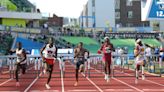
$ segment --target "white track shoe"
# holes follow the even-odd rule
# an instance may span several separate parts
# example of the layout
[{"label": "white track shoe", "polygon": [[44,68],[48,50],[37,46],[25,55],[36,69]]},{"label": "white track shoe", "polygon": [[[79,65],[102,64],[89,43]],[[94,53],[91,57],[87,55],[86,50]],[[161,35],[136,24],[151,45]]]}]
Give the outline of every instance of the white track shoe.
[{"label": "white track shoe", "polygon": [[18,82],[16,82],[16,87],[20,87],[20,83]]},{"label": "white track shoe", "polygon": [[45,68],[43,71],[43,74],[46,74],[47,73]]},{"label": "white track shoe", "polygon": [[108,74],[107,76],[107,80],[106,78],[107,82],[110,82],[110,78]]},{"label": "white track shoe", "polygon": [[143,73],[142,78],[142,80],[145,80],[145,75]]},{"label": "white track shoe", "polygon": [[135,79],[135,84],[138,84],[138,78]]},{"label": "white track shoe", "polygon": [[45,84],[46,88],[46,89],[50,89],[51,87],[50,88],[49,84]]},{"label": "white track shoe", "polygon": [[104,79],[107,80],[107,76],[106,73]]}]

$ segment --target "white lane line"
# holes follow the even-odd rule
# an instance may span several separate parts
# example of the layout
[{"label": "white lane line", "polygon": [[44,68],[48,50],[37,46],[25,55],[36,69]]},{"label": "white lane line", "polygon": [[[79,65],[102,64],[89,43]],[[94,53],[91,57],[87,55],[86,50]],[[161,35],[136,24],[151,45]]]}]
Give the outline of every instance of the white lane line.
[{"label": "white lane line", "polygon": [[144,80],[147,81],[151,83],[153,83],[160,86],[164,86],[164,85],[153,81],[146,79]]},{"label": "white lane line", "polygon": [[61,92],[58,90],[30,90],[30,92]]},{"label": "white lane line", "polygon": [[[145,72],[145,73],[153,76],[159,76],[159,74],[150,73],[146,71]],[[129,70],[136,71],[133,69],[129,68]],[[164,76],[160,76],[163,77],[164,77]]]},{"label": "white lane line", "polygon": [[84,90],[69,90],[66,92],[97,92],[97,90],[93,90],[87,89],[89,90],[86,89]]},{"label": "white lane line", "polygon": [[[32,83],[24,90],[24,92],[28,92],[28,91],[34,84],[39,78],[40,77],[36,77]],[[43,74],[41,73],[38,75],[41,76]]]},{"label": "white lane line", "polygon": [[0,86],[1,86],[7,83],[12,80],[14,79],[12,78],[9,79],[0,84]]},{"label": "white lane line", "polygon": [[[145,92],[141,90],[134,86],[127,84],[127,83],[115,78],[111,78],[117,81],[123,83],[121,84],[127,85],[127,86],[136,90],[140,92]],[[96,69],[92,68],[93,69],[99,73],[100,73],[102,72]],[[104,75],[106,74],[101,73]]]},{"label": "white lane line", "polygon": [[61,71],[61,80],[62,88],[62,92],[66,92],[64,90],[64,84],[63,75],[63,71]]},{"label": "white lane line", "polygon": [[102,91],[106,91],[117,92],[124,92],[135,91],[132,89],[106,89]]},{"label": "white lane line", "polygon": [[144,92],[145,91],[141,90],[134,86],[130,85],[127,83],[115,78],[113,78],[113,79],[122,83],[128,86],[129,87],[130,87],[140,92]]},{"label": "white lane line", "polygon": [[[103,90],[99,87],[91,80],[87,77],[86,78],[84,74],[81,74],[93,85],[101,92],[103,92]],[[69,63],[72,65],[74,64]]]},{"label": "white lane line", "polygon": [[[146,81],[160,86],[164,86],[164,85],[150,80],[146,79],[144,80]],[[124,73],[125,74],[131,76],[132,76],[132,74]],[[118,72],[120,71],[116,70],[114,70]],[[132,69],[132,71],[133,71],[133,70]]]},{"label": "white lane line", "polygon": [[[87,77],[85,78],[91,83],[101,92],[103,92],[103,90],[99,87],[91,80]],[[83,73],[82,75],[85,77],[85,75]]]},{"label": "white lane line", "polygon": [[1,92],[21,92],[19,91],[0,91]]},{"label": "white lane line", "polygon": [[146,91],[151,92],[149,91],[153,92],[151,91],[158,92],[164,92],[164,89],[143,89],[143,91]]},{"label": "white lane line", "polygon": [[[0,84],[0,86],[1,86],[11,81],[12,80],[14,79],[12,78],[9,79]],[[29,70],[33,69],[32,68],[32,67],[28,69]],[[21,76],[20,74],[19,76]]]}]

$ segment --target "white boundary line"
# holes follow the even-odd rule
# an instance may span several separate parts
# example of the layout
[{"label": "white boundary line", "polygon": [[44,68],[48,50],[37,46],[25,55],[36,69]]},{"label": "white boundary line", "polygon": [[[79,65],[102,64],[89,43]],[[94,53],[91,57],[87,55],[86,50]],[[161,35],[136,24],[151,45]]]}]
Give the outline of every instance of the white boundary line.
[{"label": "white boundary line", "polygon": [[1,92],[21,92],[19,91],[0,91]]},{"label": "white boundary line", "polygon": [[[164,85],[150,80],[146,79],[144,80],[146,81],[160,86],[164,86]],[[132,76],[132,74],[124,73],[125,74],[131,76]],[[118,71],[117,69],[116,71]],[[133,69],[132,71],[134,71]]]},{"label": "white boundary line", "polygon": [[[136,87],[133,86],[128,84],[127,83],[115,78],[112,78],[115,80],[122,83],[123,84],[127,86],[136,90],[140,92],[145,92],[141,90]],[[102,72],[96,69],[94,70],[97,71],[99,73],[100,73]],[[102,74],[104,75],[103,72]],[[94,69],[94,68],[93,67],[93,69]]]},{"label": "white boundary line", "polygon": [[138,89],[138,88],[128,84],[127,83],[115,78],[113,78],[113,79],[122,83],[128,86],[129,87],[130,87],[140,92],[145,92],[142,90]]},{"label": "white boundary line", "polygon": [[14,79],[12,78],[9,79],[0,84],[0,86],[1,86],[7,83],[12,80]]},{"label": "white boundary line", "polygon": [[58,90],[30,90],[30,92],[61,92]]},{"label": "white boundary line", "polygon": [[[28,91],[34,84],[39,78],[40,77],[36,77],[32,83],[24,90],[24,92],[28,92]],[[43,74],[41,73],[38,75],[41,76]]]},{"label": "white boundary line", "polygon": [[146,79],[144,80],[147,81],[151,83],[153,83],[160,86],[164,86],[164,85],[153,81]]},{"label": "white boundary line", "polygon": [[107,89],[103,90],[106,91],[117,92],[127,92],[131,91],[131,92],[135,90],[132,89]]},{"label": "white boundary line", "polygon": [[[0,86],[1,86],[11,81],[12,80],[14,79],[12,78],[9,79],[0,84]],[[34,67],[32,67],[28,69],[28,71],[32,69]],[[19,76],[21,76],[20,74]]]},{"label": "white boundary line", "polygon": [[[91,80],[87,77],[86,78],[91,84],[92,82],[92,86],[93,85],[101,92],[103,92],[103,90],[99,87]],[[85,77],[85,75],[83,73],[82,75]]]},{"label": "white boundary line", "polygon": [[64,90],[64,84],[63,75],[63,71],[61,69],[61,80],[62,88],[62,92],[66,92]]},{"label": "white boundary line", "polygon": [[[91,80],[87,77],[85,77],[85,75],[81,73],[89,82],[93,85],[101,92],[103,92],[103,90],[99,87]],[[72,66],[74,64],[72,64],[69,62]]]},{"label": "white boundary line", "polygon": [[[146,71],[144,71],[145,73],[153,76],[159,76],[159,74],[150,73]],[[136,71],[134,69],[130,68],[128,69],[134,71]],[[160,76],[163,77],[164,77],[164,76]],[[126,66],[126,68],[127,68],[127,67]]]},{"label": "white boundary line", "polygon": [[143,91],[149,91],[147,92],[151,91],[152,92],[152,91],[157,92],[164,92],[164,89],[143,89]]},{"label": "white boundary line", "polygon": [[93,90],[87,89],[89,90],[86,89],[84,90],[69,90],[66,92],[97,92],[97,90]]}]

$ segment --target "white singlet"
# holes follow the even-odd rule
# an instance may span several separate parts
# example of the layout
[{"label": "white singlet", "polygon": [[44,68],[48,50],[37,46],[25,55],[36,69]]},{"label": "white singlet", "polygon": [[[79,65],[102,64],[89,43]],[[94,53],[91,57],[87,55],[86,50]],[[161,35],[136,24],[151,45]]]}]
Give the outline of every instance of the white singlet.
[{"label": "white singlet", "polygon": [[144,55],[145,51],[144,46],[137,45],[137,49],[139,53],[139,54],[136,58],[136,63],[140,63],[144,61],[145,57]]},{"label": "white singlet", "polygon": [[24,59],[23,53],[24,49],[19,49],[21,50],[17,49],[16,50],[17,60],[18,64],[20,61],[21,63],[21,64],[25,64],[26,62],[26,60],[25,60],[22,62],[21,62],[22,60],[23,59]]},{"label": "white singlet", "polygon": [[53,44],[53,47],[50,48],[50,44],[47,44],[44,50],[44,54],[45,58],[50,59],[54,59],[55,58],[54,55],[55,57],[56,48]]}]

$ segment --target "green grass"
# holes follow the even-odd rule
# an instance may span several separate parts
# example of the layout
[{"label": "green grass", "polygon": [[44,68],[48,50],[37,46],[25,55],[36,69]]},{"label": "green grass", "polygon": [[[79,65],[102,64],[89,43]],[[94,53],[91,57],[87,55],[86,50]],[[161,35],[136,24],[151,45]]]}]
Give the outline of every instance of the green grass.
[{"label": "green grass", "polygon": [[67,37],[62,37],[62,39],[66,40],[66,41],[71,43],[72,44],[76,45],[80,42],[83,42],[85,48],[87,49],[92,53],[97,53],[97,49],[98,50],[100,46],[98,42],[95,41],[95,40],[88,37],[71,37],[65,36]]},{"label": "green grass", "polygon": [[86,45],[98,45],[98,43],[94,40],[88,37],[71,37],[65,36],[67,37],[62,37],[62,39],[67,40],[65,41],[72,43],[70,44],[75,44],[75,45],[79,43],[80,42],[82,42]]},{"label": "green grass", "polygon": [[[133,53],[133,50],[135,46],[135,40],[133,39],[111,39],[112,44],[113,43],[115,48],[120,47],[128,47],[129,51],[129,53]],[[148,45],[155,46],[160,46],[160,42],[159,42],[155,39],[142,39],[143,43],[150,44]]]},{"label": "green grass", "polygon": [[97,53],[97,50],[101,47],[98,45],[84,45],[85,48],[91,52],[89,53]]},{"label": "green grass", "polygon": [[115,47],[118,46],[134,46],[135,41],[132,39],[111,39],[111,43],[113,43]]},{"label": "green grass", "polygon": [[[114,45],[115,46],[122,46],[120,45],[127,46],[125,45],[130,46],[134,46],[135,44],[135,40],[133,39],[111,39],[111,41]],[[143,43],[145,43],[149,44],[153,46],[159,46],[160,45],[160,41],[159,43],[156,39],[142,39]]]},{"label": "green grass", "polygon": [[155,39],[143,39],[142,41],[145,43],[149,44],[153,46],[160,46],[160,42]]}]

